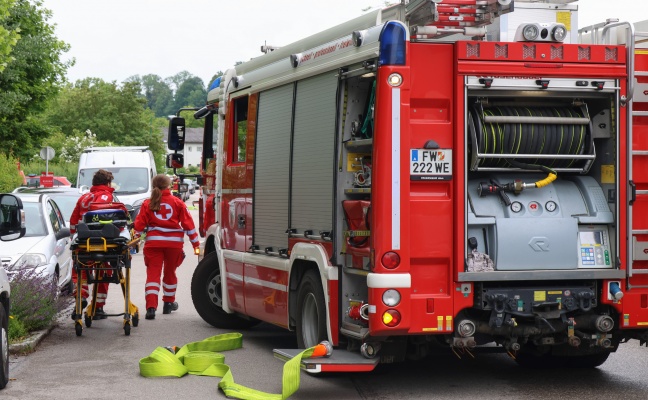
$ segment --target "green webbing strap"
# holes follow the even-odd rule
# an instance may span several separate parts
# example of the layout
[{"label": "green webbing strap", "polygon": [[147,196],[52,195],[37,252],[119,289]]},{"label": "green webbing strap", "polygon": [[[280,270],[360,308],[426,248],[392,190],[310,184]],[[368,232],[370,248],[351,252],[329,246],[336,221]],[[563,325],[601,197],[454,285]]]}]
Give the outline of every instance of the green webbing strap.
[{"label": "green webbing strap", "polygon": [[235,383],[229,366],[224,363],[225,356],[217,352],[242,348],[242,335],[238,333],[228,333],[210,337],[202,341],[189,343],[180,348],[175,354],[163,347],[157,347],[149,356],[139,360],[140,374],[145,377],[181,377],[187,374],[218,377],[222,378],[218,385],[227,397],[245,400],[281,400],[286,399],[298,389],[300,381],[300,366],[302,358],[309,358],[313,353],[313,348],[306,349],[283,365],[282,394],[271,394],[252,389]]}]

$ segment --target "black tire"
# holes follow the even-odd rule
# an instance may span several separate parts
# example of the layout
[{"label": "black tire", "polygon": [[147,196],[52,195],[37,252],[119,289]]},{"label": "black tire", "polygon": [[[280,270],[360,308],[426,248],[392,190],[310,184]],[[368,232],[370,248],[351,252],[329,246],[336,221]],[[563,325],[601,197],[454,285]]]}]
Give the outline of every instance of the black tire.
[{"label": "black tire", "polygon": [[82,336],[83,327],[82,326],[80,322],[76,322],[75,324],[75,328],[76,336]]},{"label": "black tire", "polygon": [[130,336],[131,331],[131,327],[130,323],[125,323],[124,326],[124,332],[126,336]]},{"label": "black tire", "polygon": [[132,325],[133,327],[137,327],[139,323],[139,315],[140,314],[136,313],[135,314],[132,318]]},{"label": "black tire", "polygon": [[3,389],[7,384],[9,380],[9,356],[8,333],[8,317],[5,310],[4,305],[0,303],[0,389]]},{"label": "black tire", "polygon": [[313,270],[309,270],[304,275],[300,283],[297,299],[296,331],[297,335],[298,347],[304,349],[314,346],[327,339],[326,314],[326,309],[323,289],[318,275]]},{"label": "black tire", "polygon": [[192,301],[197,312],[205,321],[216,328],[227,329],[246,329],[256,325],[261,321],[254,319],[246,319],[234,314],[226,313],[222,308],[222,293],[220,268],[216,251],[206,255],[197,266],[192,277],[191,288]]},{"label": "black tire", "polygon": [[85,326],[89,328],[92,326],[92,318],[87,316],[84,317]]},{"label": "black tire", "polygon": [[61,289],[61,293],[65,295],[72,295],[70,294],[74,293],[74,283],[71,278],[66,285]]}]

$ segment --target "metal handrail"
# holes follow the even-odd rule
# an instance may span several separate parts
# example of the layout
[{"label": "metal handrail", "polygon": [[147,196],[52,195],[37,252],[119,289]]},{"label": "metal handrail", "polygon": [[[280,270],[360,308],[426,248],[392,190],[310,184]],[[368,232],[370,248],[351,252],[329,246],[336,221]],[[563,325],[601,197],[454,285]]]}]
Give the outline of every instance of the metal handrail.
[{"label": "metal handrail", "polygon": [[627,55],[627,64],[626,62],[628,80],[627,91],[627,99],[622,96],[621,101],[626,103],[632,100],[634,89],[634,74],[635,40],[635,29],[633,24],[628,22],[615,22],[604,26],[602,30],[602,43],[608,43],[609,39],[609,32],[611,28],[623,26],[627,26],[626,35],[626,47],[628,48]]}]

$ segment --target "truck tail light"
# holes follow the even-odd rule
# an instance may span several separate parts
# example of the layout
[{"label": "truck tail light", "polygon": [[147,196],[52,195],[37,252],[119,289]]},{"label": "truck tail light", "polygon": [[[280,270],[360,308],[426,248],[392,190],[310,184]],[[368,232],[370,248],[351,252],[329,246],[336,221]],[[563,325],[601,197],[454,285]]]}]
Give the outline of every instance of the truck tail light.
[{"label": "truck tail light", "polygon": [[381,261],[384,267],[388,269],[393,269],[399,266],[400,262],[400,257],[397,253],[393,252],[386,252],[382,257]]},{"label": "truck tail light", "polygon": [[401,319],[401,316],[399,312],[395,310],[391,309],[389,309],[383,313],[382,319],[384,324],[389,327],[394,327],[398,325]]}]

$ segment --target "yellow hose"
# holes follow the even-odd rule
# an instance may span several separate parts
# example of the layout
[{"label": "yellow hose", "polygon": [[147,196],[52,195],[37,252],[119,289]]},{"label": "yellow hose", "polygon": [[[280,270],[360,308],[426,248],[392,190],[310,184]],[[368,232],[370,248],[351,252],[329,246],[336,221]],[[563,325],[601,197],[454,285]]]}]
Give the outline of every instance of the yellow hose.
[{"label": "yellow hose", "polygon": [[547,177],[546,178],[535,183],[535,184],[537,188],[541,188],[548,185],[552,182],[557,179],[557,174],[553,173],[549,173]]}]

